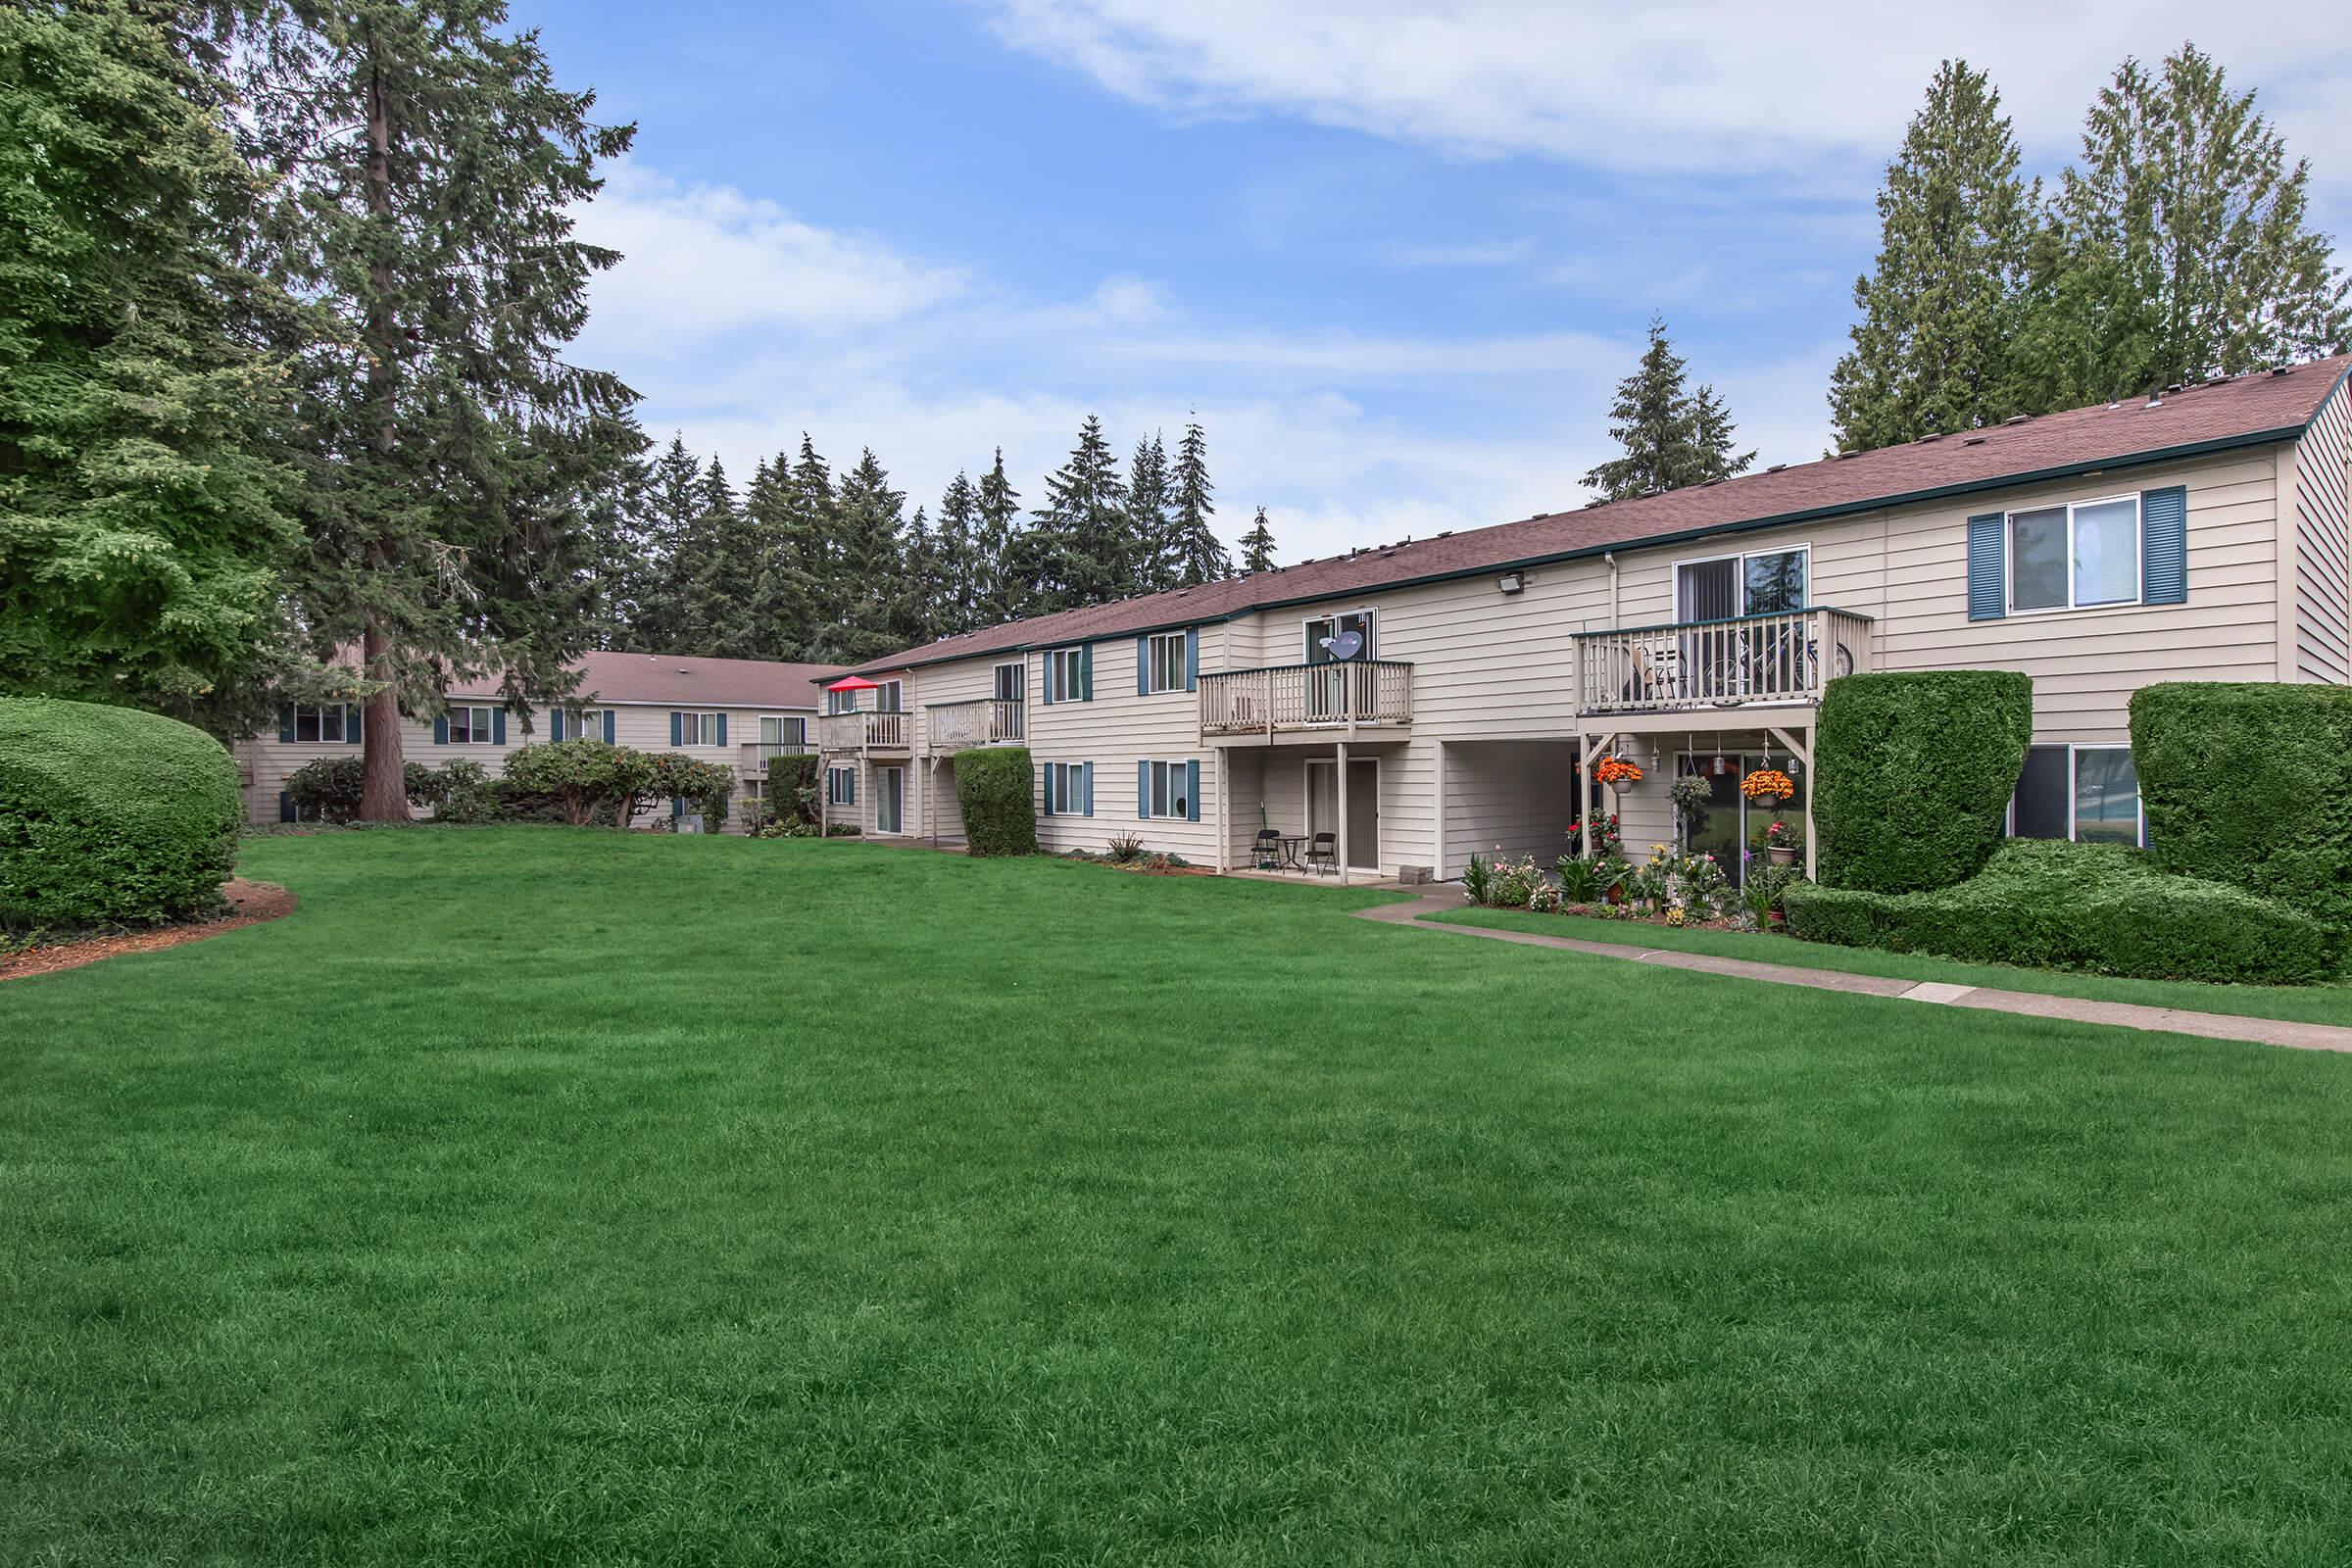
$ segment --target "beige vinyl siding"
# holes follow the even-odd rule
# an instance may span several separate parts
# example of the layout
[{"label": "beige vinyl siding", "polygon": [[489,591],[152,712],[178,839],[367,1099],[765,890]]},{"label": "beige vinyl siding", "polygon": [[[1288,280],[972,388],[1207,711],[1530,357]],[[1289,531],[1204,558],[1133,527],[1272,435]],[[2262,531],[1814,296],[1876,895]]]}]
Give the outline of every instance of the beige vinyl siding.
[{"label": "beige vinyl siding", "polygon": [[2294,502],[2292,518],[2294,566],[2291,584],[2281,582],[2283,600],[2291,586],[2293,629],[2291,679],[2329,684],[2352,683],[2352,505],[2348,505],[2348,489],[2352,489],[2352,386],[2339,386],[2324,405],[2290,457]]},{"label": "beige vinyl siding", "polygon": [[[1093,641],[1093,701],[1042,702],[1043,648],[1028,654],[1026,730],[1033,762],[1032,787],[1038,801],[1040,845],[1051,854],[1078,848],[1100,853],[1113,836],[1133,832],[1152,851],[1177,853],[1196,863],[1214,865],[1216,854],[1217,751],[1200,737],[1198,694],[1182,690],[1139,696],[1136,691],[1136,637],[1119,635]],[[1200,821],[1138,817],[1138,761],[1195,760],[1200,763]],[[1094,763],[1094,815],[1048,815],[1044,813],[1043,769],[1047,762]],[[1200,666],[1204,672],[1225,667],[1225,626],[1200,627]]]},{"label": "beige vinyl siding", "polygon": [[[1450,742],[1446,751],[1446,864],[1437,874],[1447,880],[1460,876],[1472,853],[1488,858],[1531,856],[1546,870],[1569,849],[1565,831],[1575,814],[1573,743]],[[1399,863],[1430,864],[1432,851],[1426,845],[1419,855],[1401,854]]]}]

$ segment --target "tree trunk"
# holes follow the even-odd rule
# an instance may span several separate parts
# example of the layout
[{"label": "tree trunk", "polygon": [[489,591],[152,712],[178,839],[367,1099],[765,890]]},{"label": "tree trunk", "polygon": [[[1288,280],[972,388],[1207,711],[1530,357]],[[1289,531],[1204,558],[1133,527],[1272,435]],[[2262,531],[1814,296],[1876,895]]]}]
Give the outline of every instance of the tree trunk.
[{"label": "tree trunk", "polygon": [[[398,689],[390,678],[391,634],[382,616],[370,612],[363,632],[364,672],[382,685],[367,701],[363,742],[363,776],[359,818],[368,821],[405,821],[409,816]],[[387,457],[396,447],[397,318],[392,303],[393,276],[389,262],[381,259],[370,263],[367,335],[372,356],[368,380],[378,409],[377,446]],[[389,228],[391,218],[389,115],[379,72],[370,64],[368,99],[368,152],[366,176],[369,212]],[[370,546],[366,557],[369,568],[382,571],[390,564],[386,545]]]}]

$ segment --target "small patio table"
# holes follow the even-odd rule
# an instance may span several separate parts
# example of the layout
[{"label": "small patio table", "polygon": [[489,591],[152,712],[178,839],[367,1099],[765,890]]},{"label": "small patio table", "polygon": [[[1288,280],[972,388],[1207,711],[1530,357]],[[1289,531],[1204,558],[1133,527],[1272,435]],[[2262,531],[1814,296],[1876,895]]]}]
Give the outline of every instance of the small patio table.
[{"label": "small patio table", "polygon": [[1311,841],[1306,835],[1284,835],[1278,839],[1278,847],[1283,869],[1305,870],[1298,856],[1301,848]]}]

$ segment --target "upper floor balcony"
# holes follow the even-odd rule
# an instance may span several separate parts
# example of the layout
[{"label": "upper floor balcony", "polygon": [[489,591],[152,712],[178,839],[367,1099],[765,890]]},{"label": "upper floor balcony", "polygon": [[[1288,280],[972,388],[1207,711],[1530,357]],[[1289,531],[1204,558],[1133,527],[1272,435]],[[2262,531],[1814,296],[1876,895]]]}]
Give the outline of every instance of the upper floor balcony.
[{"label": "upper floor balcony", "polygon": [[986,746],[1019,744],[1025,740],[1025,705],[1019,698],[984,698],[926,706],[929,749],[934,756]]},{"label": "upper floor balcony", "polygon": [[1818,705],[1827,680],[1869,668],[1871,616],[1824,607],[1803,610],[1583,633],[1575,637],[1578,710],[1590,714],[1709,712],[1751,706]]},{"label": "upper floor balcony", "polygon": [[1200,728],[1203,737],[1266,743],[1279,736],[1332,733],[1345,737],[1368,730],[1401,733],[1412,724],[1413,665],[1401,662],[1369,660],[1271,666],[1201,674],[1198,682]]},{"label": "upper floor balcony", "polygon": [[764,777],[768,771],[769,763],[777,758],[814,755],[816,746],[805,740],[793,739],[744,743],[739,748],[737,771],[748,777]]},{"label": "upper floor balcony", "polygon": [[902,711],[855,711],[821,715],[818,721],[818,746],[823,753],[907,753],[911,728],[908,715]]}]

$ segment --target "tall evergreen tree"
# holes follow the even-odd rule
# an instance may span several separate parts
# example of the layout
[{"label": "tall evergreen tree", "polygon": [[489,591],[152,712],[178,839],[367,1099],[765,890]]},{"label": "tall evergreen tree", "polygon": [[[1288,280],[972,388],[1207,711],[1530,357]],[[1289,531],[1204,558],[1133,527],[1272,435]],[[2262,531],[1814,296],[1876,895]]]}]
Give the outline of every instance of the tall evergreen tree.
[{"label": "tall evergreen tree", "polygon": [[1033,513],[1033,525],[1016,540],[1010,557],[1031,615],[1104,603],[1124,597],[1132,580],[1125,551],[1126,534],[1122,488],[1113,455],[1097,416],[1089,415],[1068,462],[1046,481],[1046,505]]},{"label": "tall evergreen tree", "polygon": [[2020,147],[1989,77],[1959,60],[1941,64],[1877,197],[1883,236],[1874,270],[1855,280],[1853,301],[1861,317],[1850,329],[1851,347],[1835,368],[1830,400],[1838,443],[1844,448],[1874,448],[1995,422],[2017,411],[2020,389],[2013,362],[2040,191],[2019,177]]},{"label": "tall evergreen tree", "polygon": [[1204,432],[1197,419],[1189,419],[1177,452],[1173,480],[1175,514],[1165,586],[1194,587],[1232,575],[1232,560],[1213,529],[1213,490],[1207,470]]},{"label": "tall evergreen tree", "polygon": [[2044,249],[2022,352],[2033,379],[2029,395],[2033,413],[2321,355],[2344,348],[2352,323],[2346,278],[2329,260],[2333,241],[2307,223],[2308,165],[2286,161],[2283,140],[2255,110],[2255,93],[2231,93],[2222,67],[2188,43],[2152,74],[2128,58],[2088,112],[2079,165],[2064,172],[2054,205],[2055,235]]},{"label": "tall evergreen tree", "polygon": [[1176,565],[1173,532],[1172,496],[1167,459],[1160,434],[1155,430],[1150,437],[1139,440],[1129,466],[1123,510],[1127,526],[1125,555],[1129,565],[1127,594],[1153,593],[1173,584]]},{"label": "tall evergreen tree", "polygon": [[836,499],[837,526],[836,583],[846,602],[839,625],[840,660],[858,663],[901,648],[906,612],[899,597],[904,592],[904,492],[891,488],[888,474],[869,447],[841,482]]},{"label": "tall evergreen tree", "polygon": [[1588,472],[1581,482],[1614,501],[1728,477],[1748,467],[1755,454],[1737,455],[1732,450],[1733,422],[1710,387],[1701,387],[1696,395],[1687,391],[1686,362],[1672,351],[1662,319],[1653,318],[1648,328],[1648,342],[1638,369],[1621,383],[1611,411],[1610,436],[1620,444],[1622,454]]},{"label": "tall evergreen tree", "polygon": [[1264,506],[1259,506],[1256,511],[1251,528],[1241,538],[1242,569],[1246,574],[1273,570],[1275,542]]},{"label": "tall evergreen tree", "polygon": [[583,441],[564,473],[550,473],[565,482],[560,502],[576,510],[588,547],[591,645],[601,649],[625,647],[641,611],[639,596],[649,585],[646,571],[659,522],[653,504],[654,464],[645,457],[651,444],[633,413],[591,420],[582,429]]},{"label": "tall evergreen tree", "polygon": [[974,552],[975,618],[979,625],[996,625],[1032,612],[1015,562],[1016,544],[1021,528],[1020,493],[1012,488],[1005,472],[1002,447],[998,447],[991,467],[977,485],[977,523]]},{"label": "tall evergreen tree", "polygon": [[709,656],[717,652],[716,644],[725,635],[725,612],[711,598],[726,576],[722,558],[735,531],[737,500],[720,460],[713,456],[695,490],[692,515],[668,564],[667,579],[679,611],[672,643],[666,652]]},{"label": "tall evergreen tree", "polygon": [[591,95],[561,90],[534,33],[509,33],[501,0],[280,0],[261,7],[239,41],[254,150],[263,166],[282,172],[264,230],[282,277],[340,323],[337,338],[310,346],[300,361],[302,505],[313,545],[299,588],[306,617],[324,642],[359,641],[369,681],[361,816],[406,819],[399,714],[437,707],[450,679],[497,673],[509,704],[543,701],[571,687],[565,664],[584,639],[577,542],[509,501],[538,443],[563,444],[588,420],[625,409],[632,397],[614,376],[566,365],[561,351],[584,324],[588,279],[618,258],[572,237],[576,212],[598,189],[595,165],[624,153],[634,129],[594,124]]},{"label": "tall evergreen tree", "polygon": [[925,644],[945,634],[947,586],[940,548],[925,508],[919,503],[905,531],[892,627],[895,648]]},{"label": "tall evergreen tree", "polygon": [[680,434],[673,433],[673,441],[654,463],[648,479],[643,543],[634,567],[639,581],[632,595],[633,609],[621,646],[653,654],[685,652],[681,642],[687,609],[683,575],[677,564],[702,513],[702,465],[686,447]]},{"label": "tall evergreen tree", "polygon": [[943,492],[935,538],[940,594],[935,636],[953,635],[974,629],[979,623],[981,589],[977,550],[980,523],[978,490],[960,469]]},{"label": "tall evergreen tree", "polygon": [[300,531],[284,509],[289,475],[268,458],[262,415],[278,402],[276,368],[250,350],[252,283],[231,262],[230,222],[251,196],[247,169],[227,135],[223,85],[200,62],[183,14],[167,7],[93,0],[73,5],[24,4],[0,12],[0,690],[147,706],[235,733],[253,720],[291,645],[276,608],[279,573],[301,545]]},{"label": "tall evergreen tree", "polygon": [[809,434],[804,432],[790,492],[790,521],[783,549],[799,583],[806,617],[794,657],[807,662],[833,662],[844,661],[841,629],[855,595],[855,585],[843,581],[838,542],[839,509],[830,467],[814,448]]}]

